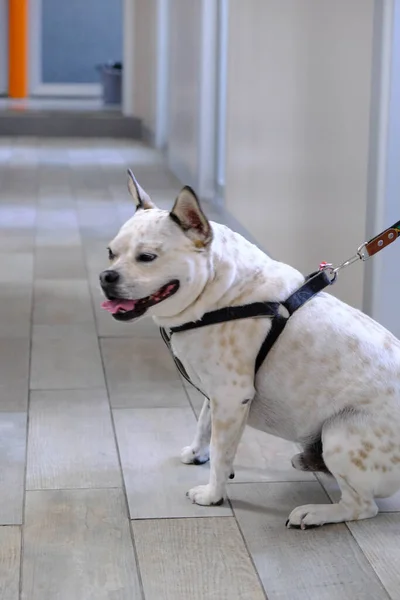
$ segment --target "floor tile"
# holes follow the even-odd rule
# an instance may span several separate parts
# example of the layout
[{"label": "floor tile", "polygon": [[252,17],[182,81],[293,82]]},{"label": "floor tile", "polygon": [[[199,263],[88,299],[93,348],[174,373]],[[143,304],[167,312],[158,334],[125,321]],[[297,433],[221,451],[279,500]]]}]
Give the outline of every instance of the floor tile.
[{"label": "floor tile", "polygon": [[55,247],[39,247],[36,249],[35,262],[35,277],[39,279],[83,279],[86,275],[84,261],[82,252],[80,248],[70,247],[67,252],[63,248]]},{"label": "floor tile", "polygon": [[208,482],[209,469],[208,465],[198,466],[182,464],[179,459],[180,449],[191,441],[195,428],[195,418],[190,408],[172,408],[168,409],[114,409],[115,424],[130,512],[131,519],[175,517],[218,516],[231,514],[230,508],[226,505],[219,507],[203,507],[191,503],[186,496],[186,492],[191,488]]},{"label": "floor tile", "polygon": [[21,228],[18,224],[15,228],[5,227],[0,223],[0,238],[3,249],[6,248],[8,253],[17,253],[32,254],[34,249],[35,236],[33,228]]},{"label": "floor tile", "polygon": [[30,282],[22,281],[18,283],[0,284],[0,337],[17,338],[28,338],[30,335],[32,303],[32,286]]},{"label": "floor tile", "polygon": [[174,363],[162,339],[133,338],[129,339],[103,338],[101,342],[101,346],[109,392],[111,405],[116,408],[167,407],[188,406],[187,398]]},{"label": "floor tile", "polygon": [[0,338],[0,411],[7,411],[11,412],[26,411],[28,398],[29,366],[30,342],[28,338],[6,338]]},{"label": "floor tile", "polygon": [[26,505],[26,520],[24,542],[22,600],[111,600],[142,600],[136,569],[135,560],[122,490],[80,490],[64,491],[27,492]]},{"label": "floor tile", "polygon": [[8,252],[2,251],[0,254],[0,262],[3,266],[0,275],[0,285],[7,284],[12,284],[31,283],[33,276],[33,252]]},{"label": "floor tile", "polygon": [[388,592],[392,600],[400,600],[400,547],[399,543],[400,529],[400,513],[394,513],[392,514],[381,514],[372,519],[368,520],[349,523],[348,526],[354,537],[369,561]]},{"label": "floor tile", "polygon": [[85,390],[32,392],[30,402],[30,418],[27,460],[27,489],[98,488],[116,487],[121,486],[122,482],[112,426],[108,400],[105,390]]},{"label": "floor tile", "polygon": [[99,276],[101,272],[109,267],[108,252],[107,248],[111,240],[107,237],[104,236],[100,239],[94,240],[83,238],[82,242],[84,253],[86,267],[88,275],[91,281],[96,287],[101,297],[103,297],[100,287]]},{"label": "floor tile", "polygon": [[357,598],[364,600],[387,600],[387,595],[375,573],[352,536],[344,524],[326,526],[304,531],[285,528],[285,522],[289,514],[296,506],[312,503],[327,503],[327,497],[318,482],[285,483],[236,484],[229,487],[229,493],[237,519],[246,543],[262,581],[269,600],[353,600]]},{"label": "floor tile", "polygon": [[59,186],[57,192],[58,206],[54,202],[54,195],[50,196],[44,200],[41,196],[37,213],[37,219],[36,223],[38,231],[51,231],[55,232],[60,231],[65,232],[78,230],[78,220],[72,197],[71,190],[66,189],[67,193],[63,196]]},{"label": "floor tile", "polygon": [[46,390],[55,389],[72,389],[95,388],[104,387],[104,378],[98,344],[94,327],[86,324],[65,326],[47,325],[36,325],[33,329],[31,373],[30,385],[32,389]]},{"label": "floor tile", "polygon": [[62,249],[65,251],[72,249],[76,251],[80,251],[81,241],[80,235],[78,230],[57,230],[59,231],[42,229],[36,232],[35,240],[35,244],[38,249],[44,249],[48,252],[53,252],[54,249]]},{"label": "floor tile", "polygon": [[20,528],[16,526],[0,526],[0,598],[3,600],[19,600],[19,586],[20,564],[20,555],[21,539]]},{"label": "floor tile", "polygon": [[[2,199],[2,203],[0,206],[0,226],[3,228],[14,229],[23,229],[27,230],[31,229],[35,226],[37,215],[36,207],[34,203],[24,201],[24,198],[20,197],[15,201],[12,202],[8,201],[7,194],[3,190]],[[5,249],[9,251],[9,247]]]},{"label": "floor tile", "polygon": [[106,237],[108,242],[115,237],[120,227],[118,220],[117,209],[113,205],[112,200],[107,192],[103,201],[99,201],[99,197],[101,193],[105,194],[104,190],[92,190],[88,193],[81,190],[76,193],[78,212],[77,211],[80,230],[82,236],[94,239],[102,238]]},{"label": "floor tile", "polygon": [[22,516],[24,492],[26,445],[26,436],[27,418],[25,413],[3,413],[0,413],[0,525],[18,525],[22,523]]},{"label": "floor tile", "polygon": [[234,518],[204,518],[202,519],[173,519],[134,521],[132,524],[146,600],[232,600],[264,600],[264,594]]},{"label": "floor tile", "polygon": [[34,292],[34,302],[33,323],[36,325],[67,325],[73,323],[93,323],[94,319],[89,288],[86,280],[72,279],[56,280],[50,279],[39,279],[35,281]]}]

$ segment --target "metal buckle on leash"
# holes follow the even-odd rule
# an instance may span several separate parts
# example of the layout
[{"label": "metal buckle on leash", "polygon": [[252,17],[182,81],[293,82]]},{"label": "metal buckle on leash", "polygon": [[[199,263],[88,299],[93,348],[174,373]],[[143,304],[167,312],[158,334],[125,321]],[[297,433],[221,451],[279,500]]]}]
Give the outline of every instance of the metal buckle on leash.
[{"label": "metal buckle on leash", "polygon": [[360,260],[365,262],[369,257],[368,253],[366,249],[368,244],[365,242],[359,246],[355,255],[343,262],[339,265],[333,269],[334,276],[341,270]]},{"label": "metal buckle on leash", "polygon": [[319,271],[324,270],[328,272],[328,276],[330,277],[331,283],[335,282],[338,274],[341,270],[351,265],[360,260],[365,262],[369,257],[367,250],[367,242],[364,242],[357,250],[356,254],[351,257],[338,265],[339,266],[334,267],[332,263],[322,262],[319,267]]}]

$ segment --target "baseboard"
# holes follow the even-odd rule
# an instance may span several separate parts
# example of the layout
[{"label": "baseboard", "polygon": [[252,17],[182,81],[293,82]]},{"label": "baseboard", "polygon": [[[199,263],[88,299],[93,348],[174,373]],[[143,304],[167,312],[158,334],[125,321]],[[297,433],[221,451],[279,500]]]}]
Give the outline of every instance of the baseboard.
[{"label": "baseboard", "polygon": [[102,86],[99,84],[55,84],[43,83],[36,86],[31,92],[31,97],[54,97],[59,98],[64,97],[69,98],[73,97],[78,98],[91,98],[100,97],[102,93]]}]

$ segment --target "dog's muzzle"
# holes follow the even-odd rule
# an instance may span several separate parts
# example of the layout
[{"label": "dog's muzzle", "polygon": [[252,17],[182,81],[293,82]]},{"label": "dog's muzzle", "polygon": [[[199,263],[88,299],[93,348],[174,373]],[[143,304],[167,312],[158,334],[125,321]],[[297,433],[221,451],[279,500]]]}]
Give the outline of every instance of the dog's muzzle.
[{"label": "dog's muzzle", "polygon": [[108,300],[102,304],[103,308],[112,314],[115,319],[125,321],[132,320],[144,315],[148,309],[160,303],[169,298],[177,292],[180,286],[179,280],[172,280],[164,285],[151,295],[139,298],[131,298],[121,297],[118,293],[118,284],[120,277],[115,270],[103,271],[100,275],[100,280],[103,291]]}]

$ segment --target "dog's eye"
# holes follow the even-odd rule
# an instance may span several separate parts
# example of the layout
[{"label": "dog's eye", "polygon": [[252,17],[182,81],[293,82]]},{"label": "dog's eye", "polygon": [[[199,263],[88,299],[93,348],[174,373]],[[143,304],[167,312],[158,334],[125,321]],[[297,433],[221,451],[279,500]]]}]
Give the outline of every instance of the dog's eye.
[{"label": "dog's eye", "polygon": [[137,260],[140,262],[150,262],[154,261],[157,257],[155,254],[147,253],[142,253],[137,256]]},{"label": "dog's eye", "polygon": [[110,248],[107,248],[108,252],[108,257],[110,261],[114,260],[116,257]]}]

